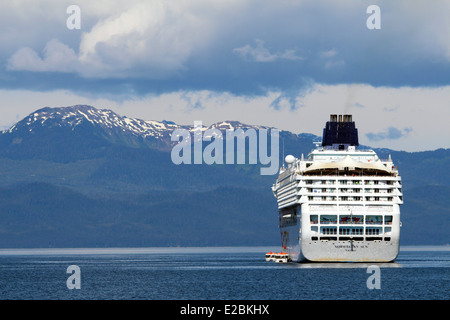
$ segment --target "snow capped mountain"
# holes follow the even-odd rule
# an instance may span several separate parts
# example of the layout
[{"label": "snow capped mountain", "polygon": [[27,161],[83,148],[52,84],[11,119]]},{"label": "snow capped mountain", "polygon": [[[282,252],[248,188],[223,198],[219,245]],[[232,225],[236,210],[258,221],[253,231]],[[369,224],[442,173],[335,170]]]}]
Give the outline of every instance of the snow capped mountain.
[{"label": "snow capped mountain", "polygon": [[[47,107],[35,111],[14,125],[8,130],[2,132],[11,134],[18,133],[32,133],[43,129],[68,128],[74,132],[78,127],[82,127],[100,130],[104,137],[114,142],[120,140],[125,141],[129,144],[136,145],[144,144],[161,149],[166,149],[177,142],[172,142],[170,138],[174,129],[186,129],[192,133],[196,128],[192,125],[178,125],[171,121],[166,121],[142,120],[119,115],[112,110],[104,109],[99,109],[86,105],[74,105],[76,106],[51,108]],[[235,121],[223,121],[207,126],[202,126],[202,131],[209,129],[217,129],[225,133],[225,130],[247,129],[252,128],[256,130],[268,127],[248,125]]]},{"label": "snow capped mountain", "polygon": [[161,122],[155,121],[147,121],[139,119],[128,118],[125,116],[121,116],[111,110],[105,109],[97,109],[91,106],[83,105],[78,105],[70,107],[62,107],[52,108],[46,107],[38,110],[32,113],[6,131],[12,133],[26,126],[30,132],[37,126],[44,126],[48,128],[57,127],[75,127],[86,122],[106,130],[113,130],[126,133],[131,134],[145,138],[149,136],[156,137],[163,137],[165,132],[169,130],[171,131],[179,126],[171,122],[165,121]]},{"label": "snow capped mountain", "polygon": [[[117,153],[119,149],[126,153],[133,149],[139,149],[144,153],[148,151],[163,151],[166,155],[186,136],[173,130],[180,129],[189,131],[192,137],[191,143],[195,144],[199,140],[198,130],[202,131],[203,147],[207,147],[212,139],[225,139],[228,135],[228,130],[234,131],[232,137],[250,139],[247,135],[249,129],[254,129],[259,136],[259,129],[268,129],[268,135],[273,128],[262,126],[244,124],[238,121],[222,121],[209,125],[194,123],[186,125],[180,125],[170,121],[145,120],[126,117],[107,109],[99,109],[86,105],[77,105],[67,107],[43,108],[36,110],[14,125],[9,129],[0,132],[0,156],[16,159],[41,159],[66,163],[80,160],[106,158]],[[294,150],[298,149],[298,143],[306,145],[311,149],[311,138],[285,131],[280,131],[280,139],[287,150],[292,146]]]},{"label": "snow capped mountain", "polygon": [[211,125],[208,129],[218,129],[222,131],[227,130],[234,130],[241,129],[245,130],[251,128],[256,130],[261,129],[269,129],[269,127],[254,125],[252,125],[244,124],[238,121],[224,121],[222,122],[216,123]]}]

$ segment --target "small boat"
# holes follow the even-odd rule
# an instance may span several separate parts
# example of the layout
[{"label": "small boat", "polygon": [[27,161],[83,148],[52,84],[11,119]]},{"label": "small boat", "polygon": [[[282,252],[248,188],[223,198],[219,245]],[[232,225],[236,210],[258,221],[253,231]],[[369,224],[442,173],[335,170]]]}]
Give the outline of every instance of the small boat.
[{"label": "small boat", "polygon": [[266,253],[265,258],[266,261],[273,261],[279,263],[285,263],[289,261],[289,258],[288,253],[284,252],[271,252],[271,251]]},{"label": "small boat", "polygon": [[275,261],[275,257],[276,253],[271,251],[270,251],[266,253],[265,258],[266,261]]},{"label": "small boat", "polygon": [[284,252],[280,252],[275,255],[275,262],[280,263],[286,263],[290,260],[289,259],[288,253]]}]

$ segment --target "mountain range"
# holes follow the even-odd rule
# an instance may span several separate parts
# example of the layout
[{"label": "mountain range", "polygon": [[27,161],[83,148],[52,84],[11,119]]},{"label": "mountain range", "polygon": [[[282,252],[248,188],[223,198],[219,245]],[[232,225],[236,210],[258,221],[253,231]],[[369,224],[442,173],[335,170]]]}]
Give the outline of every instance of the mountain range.
[{"label": "mountain range", "polygon": [[[275,245],[280,244],[276,200],[269,189],[277,177],[260,175],[260,165],[243,164],[207,165],[175,165],[171,159],[171,150],[177,142],[170,139],[174,129],[183,129],[193,133],[196,128],[186,125],[179,125],[169,121],[148,121],[121,116],[112,111],[84,105],[38,109],[0,134],[0,247],[94,247],[117,246],[210,246],[243,245]],[[402,207],[402,244],[449,244],[449,178],[450,148],[423,152],[408,152],[383,149],[374,149],[381,158],[392,157],[402,176],[405,203]],[[280,152],[280,164],[284,154],[292,154],[298,157],[309,152],[320,137],[306,133],[296,134],[286,131],[279,131],[284,153]],[[224,133],[228,129],[274,129],[262,126],[244,124],[237,121],[222,121],[201,129],[217,129]]]}]

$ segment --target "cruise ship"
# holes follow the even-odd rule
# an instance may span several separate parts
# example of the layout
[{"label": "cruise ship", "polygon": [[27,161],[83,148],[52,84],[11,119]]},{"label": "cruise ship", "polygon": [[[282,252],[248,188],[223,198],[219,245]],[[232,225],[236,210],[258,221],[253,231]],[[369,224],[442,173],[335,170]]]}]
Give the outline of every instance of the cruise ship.
[{"label": "cruise ship", "polygon": [[373,150],[358,148],[358,131],[350,114],[339,115],[332,114],[323,131],[322,141],[315,143],[317,147],[304,157],[297,158],[291,155],[287,155],[272,190],[277,200],[282,248],[288,255],[289,261],[298,262],[306,261],[317,262],[391,262],[395,260],[399,251],[400,229],[401,225],[399,208],[403,201],[401,178],[390,156],[386,159],[380,159]]}]

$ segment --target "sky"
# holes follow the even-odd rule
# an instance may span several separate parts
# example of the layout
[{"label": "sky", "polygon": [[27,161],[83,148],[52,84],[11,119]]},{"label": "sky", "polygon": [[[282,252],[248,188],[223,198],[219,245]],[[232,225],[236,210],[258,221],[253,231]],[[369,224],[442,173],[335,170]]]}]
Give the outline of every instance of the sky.
[{"label": "sky", "polygon": [[409,151],[422,151],[450,147],[450,0],[400,0],[393,1],[343,0],[170,0],[116,0],[76,1],[54,0],[26,1],[0,1],[0,129],[6,129],[38,108],[88,104],[100,109],[110,109],[122,115],[147,120],[169,120],[179,124],[192,125],[196,120],[208,124],[227,120],[236,120],[249,124],[270,126],[296,133],[312,133],[320,136],[330,114],[352,114],[359,132],[359,141],[363,145]]}]

